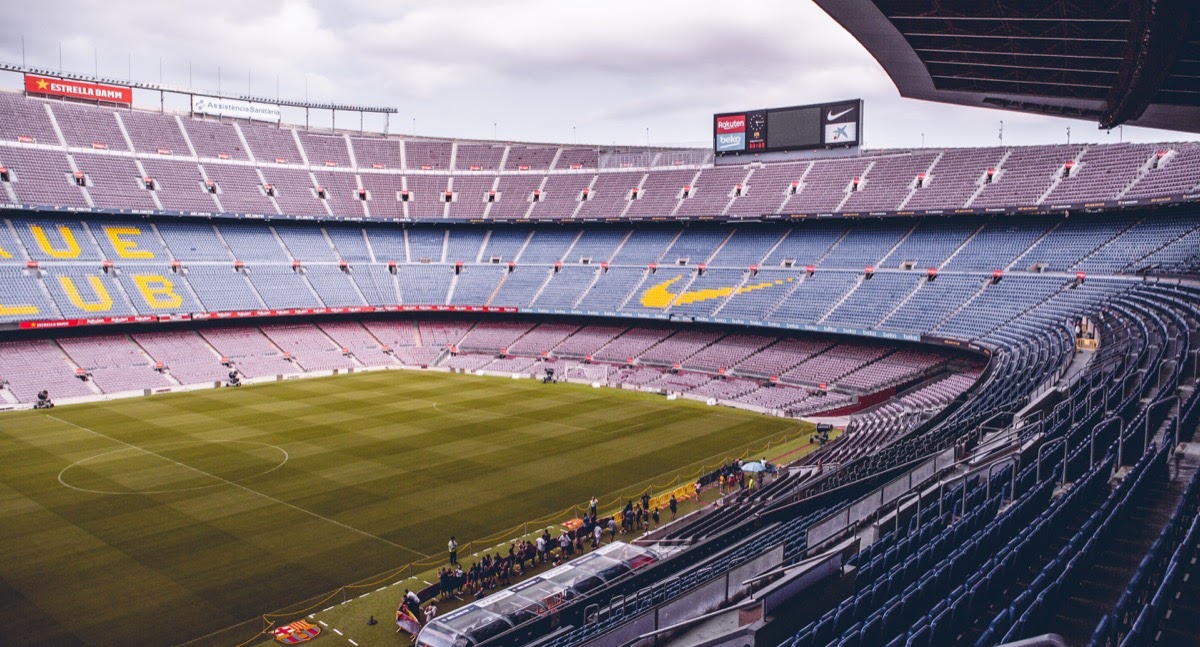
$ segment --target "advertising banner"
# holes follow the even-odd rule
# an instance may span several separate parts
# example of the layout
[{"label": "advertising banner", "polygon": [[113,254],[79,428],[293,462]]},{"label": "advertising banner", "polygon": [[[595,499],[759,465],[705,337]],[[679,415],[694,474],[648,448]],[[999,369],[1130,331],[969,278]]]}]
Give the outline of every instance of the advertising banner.
[{"label": "advertising banner", "polygon": [[715,116],[715,147],[717,151],[722,152],[743,151],[746,147],[746,114],[719,115]]},{"label": "advertising banner", "polygon": [[858,138],[857,127],[860,119],[858,102],[852,102],[824,107],[822,113],[822,122],[824,126],[824,140],[825,144],[856,142]]},{"label": "advertising banner", "polygon": [[81,81],[67,80],[29,74],[25,74],[25,88],[27,92],[47,95],[99,101],[128,105],[132,103],[132,89],[128,87],[115,86]]},{"label": "advertising banner", "polygon": [[194,96],[192,102],[192,110],[194,114],[243,119],[276,123],[281,122],[281,115],[279,106],[271,104],[257,103],[234,99],[221,99],[203,96]]}]

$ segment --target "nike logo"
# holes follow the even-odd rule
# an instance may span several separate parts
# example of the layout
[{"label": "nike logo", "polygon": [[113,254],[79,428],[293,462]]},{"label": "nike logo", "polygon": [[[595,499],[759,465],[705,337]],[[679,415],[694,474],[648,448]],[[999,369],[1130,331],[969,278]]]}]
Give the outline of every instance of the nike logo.
[{"label": "nike logo", "polygon": [[833,121],[847,114],[853,110],[853,108],[851,108],[835,114],[834,112],[830,111],[827,116],[828,121]]},{"label": "nike logo", "polygon": [[777,286],[794,281],[793,277],[747,285],[740,287],[728,287],[704,289],[684,292],[677,294],[668,291],[671,286],[681,280],[684,276],[678,276],[649,288],[641,295],[640,302],[643,307],[664,309],[671,306],[678,306],[721,298],[736,294],[741,294]]}]

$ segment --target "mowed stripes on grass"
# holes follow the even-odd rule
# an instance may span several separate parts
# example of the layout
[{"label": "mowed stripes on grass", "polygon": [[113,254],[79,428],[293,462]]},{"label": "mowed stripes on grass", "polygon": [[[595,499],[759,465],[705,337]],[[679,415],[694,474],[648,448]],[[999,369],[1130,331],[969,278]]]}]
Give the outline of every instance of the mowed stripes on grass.
[{"label": "mowed stripes on grass", "polygon": [[431,555],[440,555],[450,534],[469,542],[585,501],[592,495],[609,499],[744,452],[746,448],[808,429],[797,422],[626,391],[440,373],[390,371],[91,404],[0,416],[0,545],[0,631],[8,644],[176,644]]}]

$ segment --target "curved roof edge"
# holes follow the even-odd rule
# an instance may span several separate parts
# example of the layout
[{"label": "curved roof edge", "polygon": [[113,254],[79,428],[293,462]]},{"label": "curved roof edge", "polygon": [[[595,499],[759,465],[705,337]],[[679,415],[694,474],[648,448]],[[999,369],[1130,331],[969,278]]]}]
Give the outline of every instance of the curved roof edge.
[{"label": "curved roof edge", "polygon": [[[815,4],[844,28],[874,57],[891,79],[902,97],[955,105],[988,108],[1092,121],[1101,130],[1099,123],[1109,108],[1104,99],[1000,92],[939,89],[924,61],[900,30],[872,0],[814,0]],[[1200,109],[1193,106],[1151,102],[1138,117],[1126,120],[1127,125],[1200,133]]]}]

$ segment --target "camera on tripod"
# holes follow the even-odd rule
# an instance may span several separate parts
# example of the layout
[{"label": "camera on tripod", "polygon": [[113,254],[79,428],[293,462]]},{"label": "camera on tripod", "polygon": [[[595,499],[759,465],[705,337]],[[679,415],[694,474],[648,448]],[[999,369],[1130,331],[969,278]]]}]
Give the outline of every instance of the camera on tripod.
[{"label": "camera on tripod", "polygon": [[33,407],[36,409],[49,409],[54,407],[53,401],[49,398],[48,390],[42,389],[37,395],[37,400]]}]

